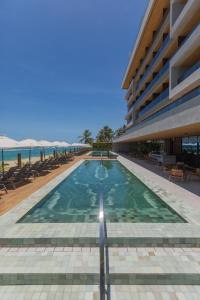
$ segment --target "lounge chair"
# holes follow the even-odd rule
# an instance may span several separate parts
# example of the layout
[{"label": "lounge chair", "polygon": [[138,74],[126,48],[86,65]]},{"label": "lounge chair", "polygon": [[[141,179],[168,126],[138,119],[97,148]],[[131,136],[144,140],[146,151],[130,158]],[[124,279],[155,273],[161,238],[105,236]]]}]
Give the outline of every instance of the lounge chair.
[{"label": "lounge chair", "polygon": [[6,195],[8,192],[6,186],[4,184],[0,184],[0,190],[1,192],[5,192]]},{"label": "lounge chair", "polygon": [[32,182],[32,178],[29,176],[25,175],[18,173],[20,174],[17,174],[13,176],[8,179],[1,181],[0,184],[3,184],[7,187],[5,188],[9,188],[11,187],[12,189],[16,189],[16,187],[20,186],[20,185]]},{"label": "lounge chair", "polygon": [[20,170],[18,166],[14,166],[16,167],[11,167],[7,172],[6,171],[2,177],[2,179],[6,180],[7,179],[9,178],[18,172],[20,171],[18,170]]}]

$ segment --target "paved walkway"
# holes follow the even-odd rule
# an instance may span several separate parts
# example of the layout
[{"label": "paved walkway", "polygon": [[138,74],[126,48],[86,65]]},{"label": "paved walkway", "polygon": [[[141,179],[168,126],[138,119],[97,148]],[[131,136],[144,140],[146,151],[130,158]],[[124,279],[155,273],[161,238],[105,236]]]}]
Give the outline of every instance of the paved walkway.
[{"label": "paved walkway", "polygon": [[[5,300],[95,300],[99,300],[99,289],[98,285],[99,275],[99,249],[87,247],[56,247],[12,248],[0,247],[0,278],[1,282],[0,289],[0,299]],[[195,274],[199,273],[200,252],[200,248],[143,248],[139,247],[123,248],[113,247],[109,249],[110,265],[111,287],[111,300],[200,300],[200,286],[195,285]],[[167,280],[171,277],[173,279],[174,274],[178,274],[179,278],[179,284],[175,285],[173,281],[173,285],[167,284]],[[185,282],[186,276],[191,273],[194,281],[189,285]],[[88,272],[96,273],[96,280],[92,283]],[[142,274],[141,282],[135,283],[136,279],[139,274]],[[151,279],[156,273],[156,285],[152,283]],[[165,286],[160,282],[161,276],[165,274],[164,280]],[[132,271],[132,279],[128,279],[125,275],[130,273]],[[30,275],[32,278],[30,283],[29,281]],[[113,277],[114,273],[118,277]],[[133,277],[134,272],[137,276]],[[144,274],[148,275],[148,279]]]},{"label": "paved walkway", "polygon": [[[5,300],[99,300],[99,289],[97,285],[55,285],[51,286],[47,285],[33,285],[31,286],[26,285],[22,286],[0,286],[0,299]],[[111,300],[200,300],[200,286],[177,286],[175,285],[171,286],[167,285],[161,286],[155,286],[149,285],[145,286],[131,285],[119,285],[115,286],[111,286]]]},{"label": "paved walkway", "polygon": [[[196,176],[192,176],[191,180],[189,181],[185,181],[183,182],[178,180],[173,182],[177,185],[199,196],[200,196],[200,178]],[[139,159],[131,157],[132,156],[122,155],[125,157],[139,165],[163,177],[168,179],[168,177],[163,173],[162,169],[158,166],[157,166],[146,160]]]}]

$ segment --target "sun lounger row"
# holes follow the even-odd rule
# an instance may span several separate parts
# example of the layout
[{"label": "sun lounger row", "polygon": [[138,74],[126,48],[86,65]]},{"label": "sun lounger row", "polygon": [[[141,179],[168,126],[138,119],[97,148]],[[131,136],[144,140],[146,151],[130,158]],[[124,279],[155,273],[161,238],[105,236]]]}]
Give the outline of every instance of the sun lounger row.
[{"label": "sun lounger row", "polygon": [[29,164],[29,163],[25,165],[21,168],[17,167],[13,167],[8,170],[0,180],[0,186],[4,186],[5,188],[9,188],[16,189],[17,186],[24,184],[29,183],[33,181],[35,177],[42,176],[49,174],[52,170],[57,168],[61,165],[73,160],[74,156],[71,154],[62,154],[64,155],[59,155],[55,158],[50,158],[43,161],[38,161],[33,164]]}]

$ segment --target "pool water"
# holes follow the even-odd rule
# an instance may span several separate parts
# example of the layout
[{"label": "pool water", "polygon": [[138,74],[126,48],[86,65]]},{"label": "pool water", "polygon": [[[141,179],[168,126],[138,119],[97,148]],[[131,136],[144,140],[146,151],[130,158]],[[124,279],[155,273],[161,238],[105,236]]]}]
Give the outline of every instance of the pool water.
[{"label": "pool water", "polygon": [[117,161],[110,161],[88,160],[83,163],[61,183],[23,217],[19,222],[26,223],[59,223],[82,222],[98,222],[99,204],[99,197],[100,191],[103,191],[104,197],[106,218],[107,222],[133,222],[162,223],[181,223],[185,222],[179,215],[168,206],[154,193],[148,188],[138,179]]},{"label": "pool water", "polygon": [[96,151],[92,151],[92,156],[108,156],[109,155],[109,151],[105,151],[95,150]]}]

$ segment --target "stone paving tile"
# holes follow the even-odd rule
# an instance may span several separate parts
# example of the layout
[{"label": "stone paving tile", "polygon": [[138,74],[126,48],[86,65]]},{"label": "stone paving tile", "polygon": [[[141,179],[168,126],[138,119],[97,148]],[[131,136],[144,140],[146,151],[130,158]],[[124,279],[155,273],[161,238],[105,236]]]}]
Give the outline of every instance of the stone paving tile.
[{"label": "stone paving tile", "polygon": [[125,285],[123,286],[120,285],[116,286],[111,286],[111,292],[112,300],[168,300],[199,300],[200,298],[200,286],[177,286],[175,285],[171,286],[167,285],[161,286],[163,285],[157,286],[153,285],[143,286],[145,285],[139,286],[137,285],[133,286],[129,285]]},{"label": "stone paving tile", "polygon": [[[51,248],[49,252],[47,247],[39,248],[0,248],[0,273],[18,273],[38,273],[42,272],[49,273],[94,273],[98,274],[99,270],[99,249],[95,248],[63,247]],[[151,273],[157,274],[161,273],[200,274],[200,248],[158,248],[154,247],[150,248],[127,248],[109,247],[109,257],[110,273],[116,274],[121,273],[127,274],[136,273],[142,273],[146,274]]]},{"label": "stone paving tile", "polygon": [[[198,274],[200,271],[200,248],[193,250],[195,248],[119,248],[109,247],[109,255],[110,273],[124,273],[122,274],[131,273],[141,273],[145,274],[152,273],[156,274],[162,273],[166,274],[170,273],[181,274],[194,273]],[[187,251],[184,250],[187,249]]]},{"label": "stone paving tile", "polygon": [[[96,285],[83,285],[79,286],[75,285],[64,285],[60,286],[56,285],[51,286],[47,285],[40,285],[36,286],[35,285],[31,286],[0,286],[0,299],[5,300],[47,300],[99,300],[99,287]],[[111,286],[111,299],[114,300],[182,300],[200,300],[200,286],[175,286],[163,285],[157,286],[153,285],[143,286],[119,285],[117,286]]]},{"label": "stone paving tile", "polygon": [[60,286],[56,285],[51,286],[47,285],[46,286],[42,285],[25,286],[0,286],[0,299],[5,300],[99,300],[99,289],[97,285],[83,285],[79,286],[63,285]]}]

